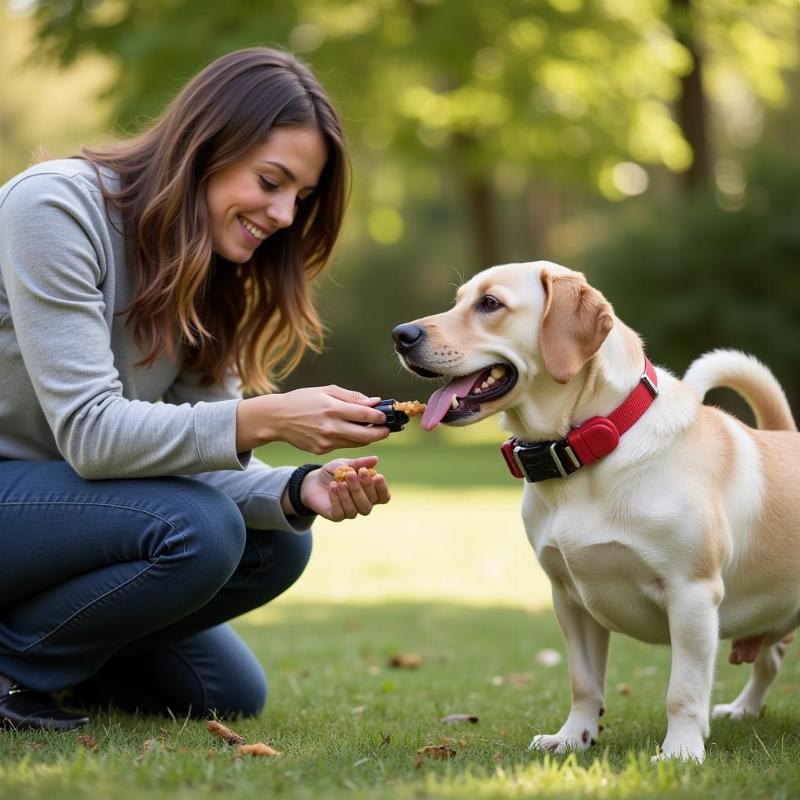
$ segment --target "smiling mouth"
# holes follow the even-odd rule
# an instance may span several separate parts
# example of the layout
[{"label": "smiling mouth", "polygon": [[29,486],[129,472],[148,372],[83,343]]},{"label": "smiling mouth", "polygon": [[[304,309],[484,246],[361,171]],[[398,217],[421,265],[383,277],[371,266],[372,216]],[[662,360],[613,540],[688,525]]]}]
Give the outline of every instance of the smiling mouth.
[{"label": "smiling mouth", "polygon": [[[430,398],[421,421],[423,429],[430,431],[440,422],[447,424],[468,424],[470,418],[479,412],[482,404],[498,399],[508,393],[516,383],[518,376],[517,370],[508,363],[496,363],[468,375],[451,378],[448,383],[436,390]],[[409,368],[423,377],[434,378],[444,376],[408,363]]]},{"label": "smiling mouth", "polygon": [[241,226],[257,240],[262,241],[269,237],[269,232],[257,226],[249,220],[240,215],[236,215]]}]

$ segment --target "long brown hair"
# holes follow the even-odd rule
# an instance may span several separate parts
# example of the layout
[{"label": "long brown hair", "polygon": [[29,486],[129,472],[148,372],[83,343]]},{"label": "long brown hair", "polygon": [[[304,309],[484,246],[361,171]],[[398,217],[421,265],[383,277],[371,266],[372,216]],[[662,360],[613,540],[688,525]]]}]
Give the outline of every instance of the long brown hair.
[{"label": "long brown hair", "polygon": [[[350,172],[342,127],[332,105],[308,67],[288,53],[270,48],[247,48],[218,58],[190,80],[151,127],[136,137],[102,148],[81,150],[81,155],[99,169],[108,168],[120,178],[119,192],[103,187],[107,201],[121,209],[134,283],[132,299],[125,311],[145,355],[141,363],[150,365],[163,353],[176,358],[184,348],[186,366],[198,372],[202,384],[219,383],[232,368],[244,385],[254,391],[268,391],[296,366],[307,346],[318,351],[322,343],[322,325],[311,298],[308,283],[326,265],[338,237],[347,200]],[[315,192],[300,204],[292,225],[274,233],[245,264],[232,264],[212,251],[205,194],[209,177],[264,141],[272,127],[291,125],[317,127],[327,145],[328,157]]]}]

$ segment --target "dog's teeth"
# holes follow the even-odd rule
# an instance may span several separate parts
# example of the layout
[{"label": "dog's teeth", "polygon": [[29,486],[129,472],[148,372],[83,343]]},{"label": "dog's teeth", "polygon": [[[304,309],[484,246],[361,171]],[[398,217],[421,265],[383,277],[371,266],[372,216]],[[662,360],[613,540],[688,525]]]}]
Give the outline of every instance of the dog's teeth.
[{"label": "dog's teeth", "polygon": [[490,387],[490,383],[487,381],[483,381],[480,387],[482,389],[487,389]]},{"label": "dog's teeth", "polygon": [[487,388],[496,382],[496,379],[490,375],[484,383],[482,384],[483,388]]},{"label": "dog's teeth", "polygon": [[491,377],[497,380],[505,375],[505,368],[501,366],[496,366],[491,369]]},{"label": "dog's teeth", "polygon": [[457,396],[454,394],[452,397],[451,404],[451,408],[455,410],[456,409],[457,409],[459,404]]},{"label": "dog's teeth", "polygon": [[482,390],[482,388],[480,387],[475,387],[473,391],[474,394],[480,394]]}]

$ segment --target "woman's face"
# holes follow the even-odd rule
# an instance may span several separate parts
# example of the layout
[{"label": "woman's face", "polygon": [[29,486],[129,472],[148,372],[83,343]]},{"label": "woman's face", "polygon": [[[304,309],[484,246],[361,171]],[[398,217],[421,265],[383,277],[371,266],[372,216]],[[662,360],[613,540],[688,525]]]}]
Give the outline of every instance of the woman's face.
[{"label": "woman's face", "polygon": [[266,140],[249,151],[241,158],[213,174],[208,181],[206,196],[213,250],[220,256],[234,263],[244,263],[250,260],[257,247],[274,232],[292,224],[299,203],[315,190],[327,159],[327,145],[316,127],[280,126],[272,129]]}]

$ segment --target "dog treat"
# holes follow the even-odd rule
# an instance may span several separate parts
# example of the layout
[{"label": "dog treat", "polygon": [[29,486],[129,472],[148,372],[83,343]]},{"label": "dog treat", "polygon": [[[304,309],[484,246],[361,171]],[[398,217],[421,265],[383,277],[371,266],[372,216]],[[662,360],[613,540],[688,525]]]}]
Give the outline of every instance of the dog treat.
[{"label": "dog treat", "polygon": [[[342,466],[336,468],[334,471],[334,480],[338,482],[343,482],[347,480],[347,475],[351,472],[357,472],[352,466]],[[369,468],[369,472],[370,476],[374,476],[378,474],[377,470],[374,468]]]},{"label": "dog treat", "polygon": [[207,729],[213,734],[223,739],[229,744],[233,744],[240,745],[245,743],[245,739],[241,736],[223,724],[215,720],[207,721]]},{"label": "dog treat", "polygon": [[409,421],[409,417],[421,415],[425,412],[425,405],[417,401],[398,401],[394,399],[383,399],[373,407],[383,412],[386,418],[383,425],[389,428],[390,431],[395,432],[403,430],[404,425]]},{"label": "dog treat", "polygon": [[392,404],[392,408],[396,411],[404,412],[408,417],[421,416],[425,411],[427,405],[416,400],[411,401],[396,401]]}]

